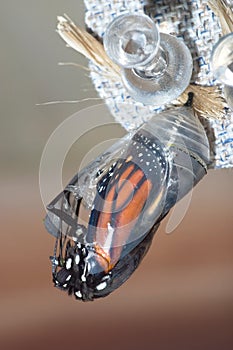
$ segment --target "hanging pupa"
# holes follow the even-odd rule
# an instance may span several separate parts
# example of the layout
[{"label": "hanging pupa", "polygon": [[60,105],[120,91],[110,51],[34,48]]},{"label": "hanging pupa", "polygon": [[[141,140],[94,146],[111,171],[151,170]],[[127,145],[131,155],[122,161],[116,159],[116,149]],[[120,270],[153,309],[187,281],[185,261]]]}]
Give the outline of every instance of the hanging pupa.
[{"label": "hanging pupa", "polygon": [[55,286],[72,294],[78,299],[87,301],[106,296],[126,281],[138,266],[148,250],[154,235],[161,221],[175,204],[180,199],[196,185],[206,173],[209,159],[209,144],[204,129],[198,119],[194,116],[192,108],[188,106],[184,106],[163,112],[155,116],[137,130],[121,139],[76,175],[65,188],[47,207],[48,213],[45,222],[47,230],[56,237],[54,255],[51,259],[53,267],[53,279]]}]

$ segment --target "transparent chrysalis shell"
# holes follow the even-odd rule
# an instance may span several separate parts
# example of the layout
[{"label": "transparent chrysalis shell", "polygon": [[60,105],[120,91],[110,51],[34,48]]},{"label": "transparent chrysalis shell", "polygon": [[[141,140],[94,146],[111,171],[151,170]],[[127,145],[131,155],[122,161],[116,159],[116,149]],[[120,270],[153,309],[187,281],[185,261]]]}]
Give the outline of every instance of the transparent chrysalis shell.
[{"label": "transparent chrysalis shell", "polygon": [[48,212],[45,222],[47,230],[57,238],[53,260],[53,277],[55,286],[67,291],[78,299],[86,301],[107,295],[124,283],[138,266],[149,247],[161,220],[175,204],[182,197],[205,175],[209,156],[209,149],[208,142],[204,129],[189,107],[182,107],[155,115],[150,121],[134,132],[121,139],[75,176],[66,187],[48,206]]}]

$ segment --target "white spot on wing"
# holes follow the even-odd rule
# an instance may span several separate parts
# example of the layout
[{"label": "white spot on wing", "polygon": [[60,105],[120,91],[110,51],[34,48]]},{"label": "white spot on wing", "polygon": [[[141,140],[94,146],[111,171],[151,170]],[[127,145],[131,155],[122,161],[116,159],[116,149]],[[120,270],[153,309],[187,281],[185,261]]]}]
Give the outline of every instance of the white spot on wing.
[{"label": "white spot on wing", "polygon": [[71,273],[66,279],[66,281],[69,281],[71,278]]},{"label": "white spot on wing", "polygon": [[76,255],[75,260],[76,265],[78,265],[80,261],[80,256],[78,255]]},{"label": "white spot on wing", "polygon": [[107,286],[107,282],[103,281],[105,282],[100,283],[96,288],[99,292],[100,291],[106,288]]},{"label": "white spot on wing", "polygon": [[82,275],[81,277],[81,281],[84,282],[86,282],[86,278],[85,275]]},{"label": "white spot on wing", "polygon": [[76,291],[78,292],[75,292],[75,294],[78,298],[82,298],[82,293],[80,291]]},{"label": "white spot on wing", "polygon": [[73,259],[69,258],[68,259],[66,262],[66,269],[69,270],[71,268],[72,264],[72,260]]}]

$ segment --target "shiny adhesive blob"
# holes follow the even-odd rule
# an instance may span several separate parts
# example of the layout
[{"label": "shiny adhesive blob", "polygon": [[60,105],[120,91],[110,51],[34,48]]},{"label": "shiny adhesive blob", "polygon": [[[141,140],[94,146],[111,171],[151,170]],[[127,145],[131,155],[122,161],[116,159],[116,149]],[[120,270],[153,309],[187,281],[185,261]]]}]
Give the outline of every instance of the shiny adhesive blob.
[{"label": "shiny adhesive blob", "polygon": [[208,142],[201,124],[194,117],[187,107],[170,112],[164,112],[154,118],[134,133],[127,135],[76,175],[65,188],[48,206],[48,212],[45,222],[47,230],[56,237],[54,255],[51,259],[53,267],[53,279],[55,286],[72,294],[78,299],[87,301],[108,295],[126,281],[137,267],[148,250],[160,222],[174,204],[188,192],[206,173],[206,166],[208,159]]},{"label": "shiny adhesive blob", "polygon": [[157,52],[156,48],[159,45],[160,39],[159,33],[156,24],[147,16],[142,14],[138,15],[132,14],[125,14],[115,18],[109,25],[106,30],[104,37],[104,48],[109,57],[116,63],[122,67],[127,68],[134,68],[145,64],[149,62],[153,59]]}]

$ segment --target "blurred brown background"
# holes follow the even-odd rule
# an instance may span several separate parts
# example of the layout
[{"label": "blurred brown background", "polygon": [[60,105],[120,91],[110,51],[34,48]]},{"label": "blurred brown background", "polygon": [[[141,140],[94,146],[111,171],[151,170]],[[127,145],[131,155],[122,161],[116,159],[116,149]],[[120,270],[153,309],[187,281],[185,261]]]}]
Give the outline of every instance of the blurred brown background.
[{"label": "blurred brown background", "polygon": [[[67,48],[55,32],[56,16],[65,12],[83,26],[84,7],[81,1],[34,1],[24,0],[18,1],[1,2],[0,21],[1,51],[0,57],[1,155],[1,227],[0,264],[1,268],[0,307],[0,349],[83,349],[156,349],[161,350],[180,349],[218,349],[229,350],[233,348],[233,222],[232,209],[233,199],[233,170],[210,171],[194,191],[189,210],[179,227],[170,235],[165,234],[165,222],[155,237],[153,246],[139,269],[126,284],[107,298],[90,303],[81,303],[52,287],[49,257],[52,253],[54,240],[43,228],[44,207],[40,197],[38,179],[40,157],[48,137],[59,124],[69,116],[95,102],[82,102],[78,104],[63,104],[48,106],[36,106],[37,103],[54,100],[71,100],[97,96],[85,71],[71,67],[58,67],[58,61],[86,64],[85,60]],[[98,131],[95,138],[86,137],[71,153],[65,165],[65,177],[73,174],[82,155],[102,138]],[[119,136],[124,132],[119,128],[104,128],[105,138]]]}]

